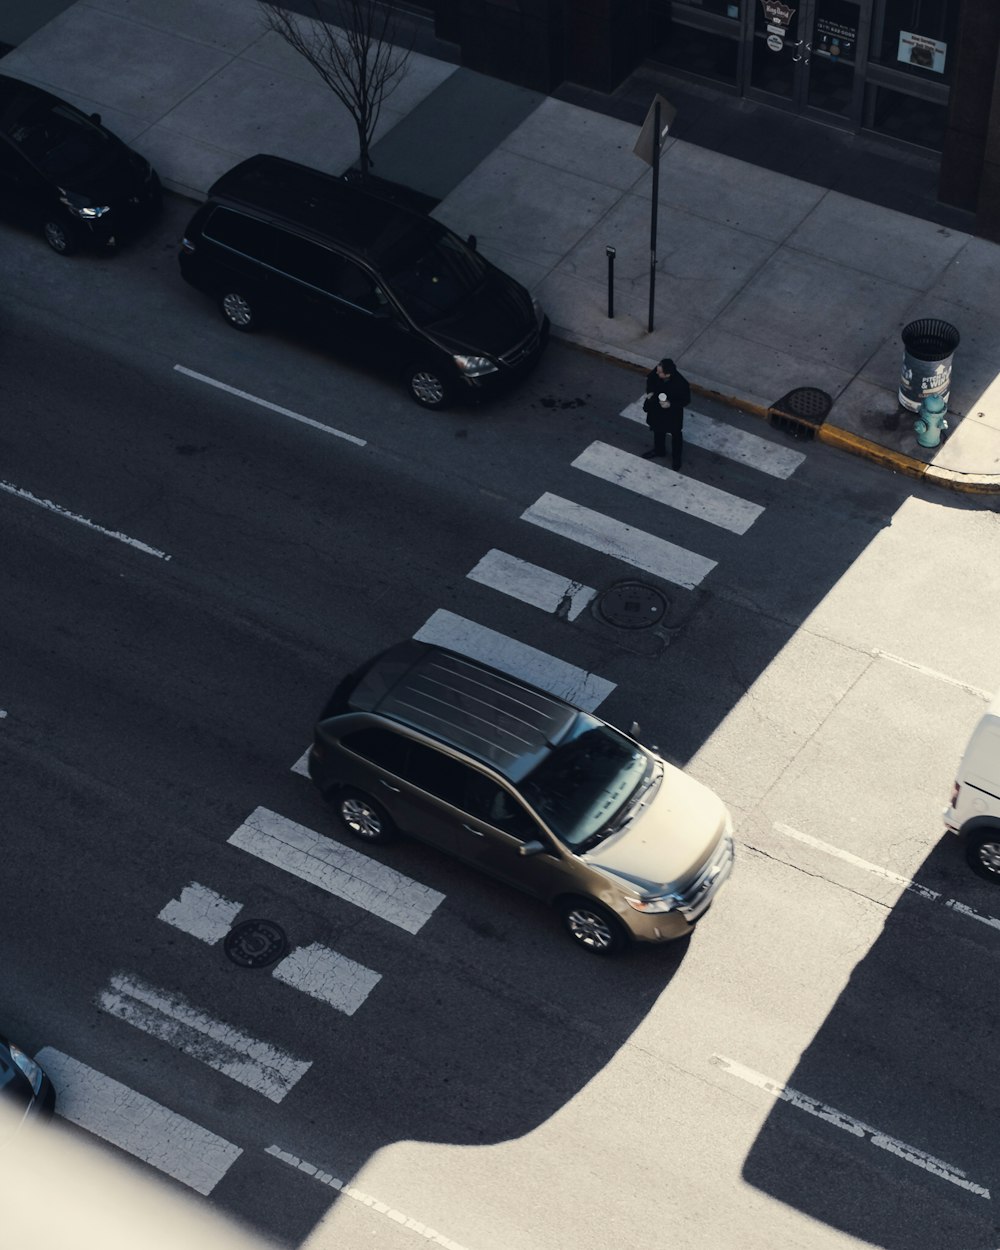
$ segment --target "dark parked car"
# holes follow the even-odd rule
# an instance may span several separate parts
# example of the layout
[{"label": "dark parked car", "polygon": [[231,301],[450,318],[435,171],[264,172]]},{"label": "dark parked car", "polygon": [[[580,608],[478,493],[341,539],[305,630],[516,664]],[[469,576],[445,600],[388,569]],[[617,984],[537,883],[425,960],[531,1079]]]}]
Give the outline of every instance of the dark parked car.
[{"label": "dark parked car", "polygon": [[49,1118],[54,1113],[55,1091],[49,1079],[39,1065],[15,1045],[0,1036],[0,1098],[6,1113],[0,1121],[0,1137],[23,1123]]},{"label": "dark parked car", "polygon": [[30,84],[0,74],[0,213],[13,220],[40,231],[54,251],[67,256],[84,243],[106,248],[113,247],[159,209],[163,198],[159,177],[148,162],[100,124],[99,114],[88,116],[66,102]]},{"label": "dark parked car", "polygon": [[245,332],[271,321],[304,332],[325,345],[399,375],[417,403],[437,409],[459,395],[482,394],[524,374],[539,358],[549,334],[549,321],[525,288],[484,259],[475,249],[474,240],[464,241],[428,215],[350,182],[274,156],[258,155],[241,163],[217,180],[187,228],[179,256],[182,275],[191,284],[216,298],[228,323]]}]

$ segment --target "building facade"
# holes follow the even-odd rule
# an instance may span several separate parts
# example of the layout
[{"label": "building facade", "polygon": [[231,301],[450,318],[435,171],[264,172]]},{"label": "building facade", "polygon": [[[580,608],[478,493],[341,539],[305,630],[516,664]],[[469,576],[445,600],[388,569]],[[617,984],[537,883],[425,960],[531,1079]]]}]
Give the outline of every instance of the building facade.
[{"label": "building facade", "polygon": [[436,36],[458,45],[463,65],[548,93],[566,82],[610,93],[639,65],[646,65],[830,125],[940,154],[939,200],[974,213],[977,233],[1000,243],[1000,0],[425,0],[417,6],[433,17]]}]

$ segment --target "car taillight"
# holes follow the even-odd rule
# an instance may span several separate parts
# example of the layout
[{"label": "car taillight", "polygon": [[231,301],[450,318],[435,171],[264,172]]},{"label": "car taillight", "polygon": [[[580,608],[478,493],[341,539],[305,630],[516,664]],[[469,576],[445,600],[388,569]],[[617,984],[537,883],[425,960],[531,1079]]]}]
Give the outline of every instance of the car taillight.
[{"label": "car taillight", "polygon": [[953,787],[951,797],[950,804],[953,809],[957,807],[960,790],[960,784],[957,780],[953,783]]}]

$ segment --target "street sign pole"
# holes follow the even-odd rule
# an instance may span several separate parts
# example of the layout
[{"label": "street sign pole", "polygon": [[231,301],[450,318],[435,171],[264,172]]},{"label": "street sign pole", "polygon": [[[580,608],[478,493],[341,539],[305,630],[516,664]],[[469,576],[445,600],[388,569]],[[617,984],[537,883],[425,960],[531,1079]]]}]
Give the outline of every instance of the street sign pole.
[{"label": "street sign pole", "polygon": [[648,332],[652,334],[654,326],[655,285],[659,179],[661,106],[658,96],[654,105],[654,138],[652,154],[652,190],[650,254],[649,303],[648,310]]}]

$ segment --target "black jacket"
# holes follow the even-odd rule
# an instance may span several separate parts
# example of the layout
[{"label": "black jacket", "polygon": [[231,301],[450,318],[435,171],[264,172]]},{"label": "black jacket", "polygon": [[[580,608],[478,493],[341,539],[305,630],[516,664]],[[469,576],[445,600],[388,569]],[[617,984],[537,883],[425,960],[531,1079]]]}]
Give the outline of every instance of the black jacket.
[{"label": "black jacket", "polygon": [[[647,423],[654,431],[660,430],[673,433],[681,430],[683,426],[684,409],[690,402],[691,397],[690,384],[676,368],[665,378],[660,378],[655,368],[647,375],[646,386],[647,395],[643,405]],[[659,394],[666,394],[670,406],[663,408],[658,399]]]}]

